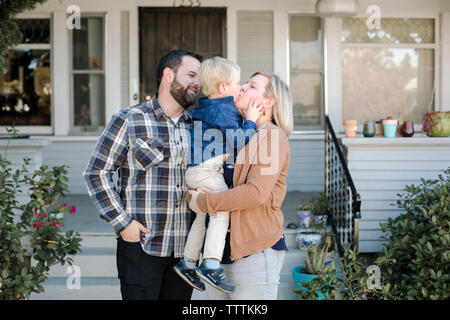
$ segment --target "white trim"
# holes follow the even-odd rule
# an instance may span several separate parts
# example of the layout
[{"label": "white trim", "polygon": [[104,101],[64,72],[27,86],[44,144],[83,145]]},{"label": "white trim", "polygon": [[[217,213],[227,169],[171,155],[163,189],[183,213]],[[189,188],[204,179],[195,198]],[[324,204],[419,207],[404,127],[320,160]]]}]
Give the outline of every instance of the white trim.
[{"label": "white trim", "polygon": [[[17,129],[19,134],[24,134],[28,135],[35,134],[44,135],[53,133],[52,128],[51,126],[15,126],[15,129]],[[0,130],[1,134],[6,133],[6,128],[10,128],[12,126],[0,126]]]},{"label": "white trim", "polygon": [[10,48],[12,50],[22,50],[26,49],[35,50],[51,50],[51,43],[32,43],[28,44],[26,43],[23,43],[19,44]]},{"label": "white trim", "polygon": [[238,34],[237,25],[237,9],[233,6],[229,6],[226,10],[226,30],[227,52],[227,57],[228,59],[237,63],[238,52],[237,47],[237,32]]},{"label": "white trim", "polygon": [[355,43],[343,42],[341,47],[360,48],[409,48],[430,49],[436,49],[437,47],[437,43],[403,43],[399,44],[395,43],[363,43],[365,42]]},{"label": "white trim", "polygon": [[71,73],[74,74],[103,74],[106,72],[102,69],[101,71],[100,69],[98,70],[89,69],[85,70],[78,69],[74,70],[72,68]]},{"label": "white trim", "polygon": [[273,12],[273,50],[274,54],[273,59],[273,71],[284,81],[289,85],[290,80],[289,55],[289,18],[290,16],[287,11],[275,10]]},{"label": "white trim", "polygon": [[450,111],[450,90],[447,88],[450,88],[450,12],[444,12],[441,17],[441,28],[440,33],[442,33],[440,46],[441,58],[441,88],[440,111]]},{"label": "white trim", "polygon": [[[130,95],[129,100],[129,104],[133,105],[137,104],[140,100],[139,79],[140,79],[139,68],[139,45],[140,47],[139,38],[139,10],[138,6],[137,6],[129,10],[129,78],[130,84],[129,91]],[[136,93],[137,99],[132,98]]]},{"label": "white trim", "polygon": [[331,123],[334,129],[337,133],[343,131],[342,110],[342,58],[341,56],[342,52],[341,33],[342,19],[338,18],[324,18],[324,37],[325,41],[324,48],[324,56],[325,60],[324,64],[325,90],[325,107]]},{"label": "white trim", "polygon": [[120,9],[115,9],[107,12],[104,19],[104,30],[105,34],[104,37],[105,45],[104,49],[105,73],[105,125],[109,122],[113,115],[120,110],[121,95],[120,58],[121,60],[120,49]]},{"label": "white trim", "polygon": [[53,14],[53,32],[52,54],[54,65],[52,72],[54,99],[53,117],[54,135],[68,135],[70,128],[70,71],[69,73],[70,65],[69,36],[69,32],[66,26],[66,21],[67,17],[65,11],[55,11]]},{"label": "white trim", "polygon": [[434,74],[434,86],[435,90],[434,101],[434,110],[441,111],[441,103],[440,105],[441,97],[440,73],[441,63],[440,58],[441,52],[440,29],[441,25],[440,21],[440,17],[441,16],[437,15],[434,22],[435,28],[435,42],[434,61],[435,65]]},{"label": "white trim", "polygon": [[43,138],[47,139],[51,141],[62,142],[96,142],[100,139],[100,135],[87,136],[46,136],[34,135],[29,137],[31,138],[29,139],[43,139]]},{"label": "white trim", "polygon": [[341,138],[342,144],[346,146],[358,147],[367,148],[371,148],[375,146],[389,147],[408,146],[415,146],[413,147],[422,146],[430,147],[435,146],[450,146],[450,138],[444,137],[433,137],[431,138],[420,134],[416,137],[414,136],[409,138],[401,137],[390,138],[380,137],[366,138],[362,137],[348,138]]},{"label": "white trim", "polygon": [[322,131],[310,131],[312,132],[298,131],[300,132],[295,132],[290,135],[288,139],[289,139],[289,141],[305,140],[324,141],[325,139],[325,133]]},{"label": "white trim", "polygon": [[51,18],[52,13],[50,12],[43,12],[27,11],[29,12],[23,12],[16,15],[15,19],[40,19]]}]

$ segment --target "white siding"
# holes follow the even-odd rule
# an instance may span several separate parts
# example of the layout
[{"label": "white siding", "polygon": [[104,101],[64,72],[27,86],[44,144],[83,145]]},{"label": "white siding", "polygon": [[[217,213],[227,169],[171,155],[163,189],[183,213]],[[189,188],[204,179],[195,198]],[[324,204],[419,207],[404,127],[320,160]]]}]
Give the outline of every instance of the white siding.
[{"label": "white siding", "polygon": [[288,168],[287,183],[288,191],[324,191],[325,146],[324,141],[315,139],[311,140],[307,139],[294,139],[290,139],[290,148],[291,156],[289,170]]},{"label": "white siding", "polygon": [[241,68],[241,79],[244,83],[254,72],[259,71],[273,72],[273,11],[237,11],[237,62]]},{"label": "white siding", "polygon": [[375,252],[381,250],[383,241],[380,223],[387,222],[387,218],[394,218],[402,214],[403,210],[397,208],[396,203],[398,199],[397,194],[402,194],[406,185],[420,184],[420,179],[436,179],[450,164],[450,138],[412,138],[397,138],[393,139],[379,138],[368,138],[343,139],[343,143],[346,147],[348,166],[357,190],[361,197],[361,218],[359,228],[359,249],[363,252]]}]

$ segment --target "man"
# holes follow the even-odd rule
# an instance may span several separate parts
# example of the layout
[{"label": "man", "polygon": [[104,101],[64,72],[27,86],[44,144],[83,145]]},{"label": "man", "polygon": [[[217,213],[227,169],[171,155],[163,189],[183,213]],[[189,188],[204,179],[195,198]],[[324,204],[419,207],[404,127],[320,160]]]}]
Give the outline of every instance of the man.
[{"label": "man", "polygon": [[[157,72],[158,93],[149,101],[123,109],[114,115],[102,134],[98,142],[84,175],[89,193],[102,217],[114,227],[118,239],[117,250],[117,265],[123,299],[190,299],[193,289],[176,275],[172,268],[183,255],[185,242],[192,222],[191,213],[185,201],[186,187],[184,177],[188,162],[189,148],[189,130],[192,122],[191,113],[187,108],[194,104],[199,91],[198,72],[202,57],[193,51],[177,50],[169,53],[160,60]],[[114,185],[112,176],[117,169],[119,174],[119,185],[117,191]]]}]

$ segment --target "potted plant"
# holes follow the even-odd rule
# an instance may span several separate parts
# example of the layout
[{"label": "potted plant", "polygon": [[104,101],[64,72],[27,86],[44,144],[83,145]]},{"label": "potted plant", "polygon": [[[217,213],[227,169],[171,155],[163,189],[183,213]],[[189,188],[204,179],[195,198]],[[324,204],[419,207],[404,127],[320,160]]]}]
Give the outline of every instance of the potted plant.
[{"label": "potted plant", "polygon": [[[336,280],[337,276],[337,271],[335,267],[333,259],[326,261],[328,251],[330,247],[330,243],[328,241],[323,247],[319,244],[312,244],[304,248],[306,260],[304,265],[297,265],[292,270],[292,276],[294,280],[296,289],[293,291],[298,293],[298,299],[317,300],[330,299],[334,298]],[[332,257],[334,257],[334,253],[332,253]]]},{"label": "potted plant", "polygon": [[301,229],[310,227],[311,219],[311,207],[308,205],[299,205],[297,209],[297,213],[299,224],[299,229]]},{"label": "potted plant", "polygon": [[326,197],[325,193],[322,192],[311,200],[311,208],[312,206],[311,213],[312,215],[315,228],[320,229],[325,229],[330,210],[329,202],[327,197]]},{"label": "potted plant", "polygon": [[445,112],[433,111],[429,111],[424,115],[422,124],[423,130],[426,135],[430,137],[446,137],[450,136],[450,111]]}]

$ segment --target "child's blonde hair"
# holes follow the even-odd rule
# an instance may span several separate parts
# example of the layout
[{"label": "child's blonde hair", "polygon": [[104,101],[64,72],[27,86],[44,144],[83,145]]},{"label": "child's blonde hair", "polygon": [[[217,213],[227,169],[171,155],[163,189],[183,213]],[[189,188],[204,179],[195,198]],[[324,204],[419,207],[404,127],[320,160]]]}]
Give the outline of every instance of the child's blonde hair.
[{"label": "child's blonde hair", "polygon": [[203,94],[209,97],[213,95],[218,93],[217,86],[221,83],[231,84],[236,78],[240,76],[240,67],[235,63],[231,61],[221,57],[213,57],[203,61],[200,66],[199,73],[199,83],[201,87]]}]

